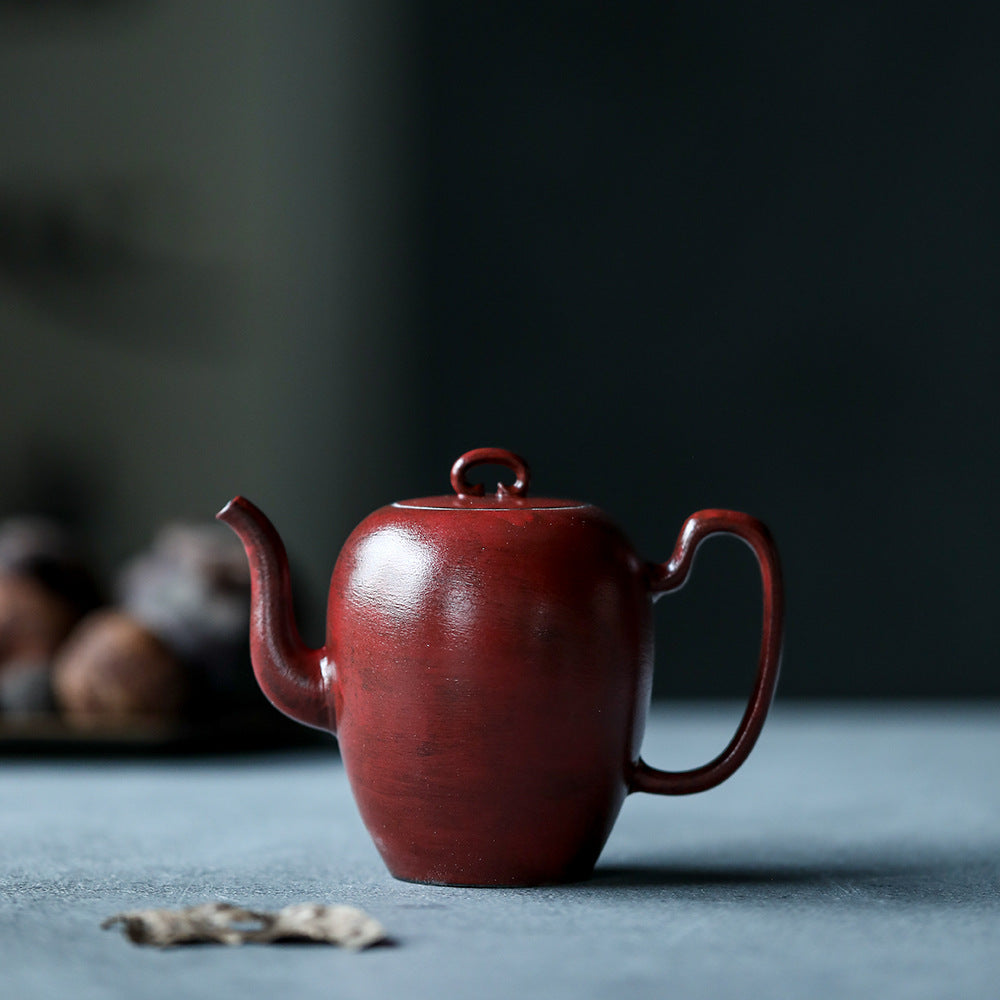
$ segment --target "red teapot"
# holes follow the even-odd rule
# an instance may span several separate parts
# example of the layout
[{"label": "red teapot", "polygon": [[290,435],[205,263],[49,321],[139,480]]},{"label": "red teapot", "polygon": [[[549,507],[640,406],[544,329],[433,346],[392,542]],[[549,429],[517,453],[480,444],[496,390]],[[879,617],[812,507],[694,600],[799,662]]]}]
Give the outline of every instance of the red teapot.
[{"label": "red teapot", "polygon": [[[250,560],[253,594],[251,653],[256,678],[269,701],[294,720],[337,734],[344,766],[364,822],[391,873],[406,881],[466,886],[523,886],[580,880],[590,875],[626,796],[635,790],[670,795],[703,791],[727,779],[746,759],[760,732],[777,683],[783,627],[783,594],[778,554],[766,526],[746,513],[702,510],[686,519],[669,562],[649,563],[640,558],[614,523],[595,506],[570,500],[530,497],[528,464],[505,449],[478,449],[461,456],[450,471],[454,495],[405,500],[376,510],[353,531],[335,564],[329,593],[326,645],[314,650],[302,642],[293,616],[286,551],[274,527],[253,504],[237,496],[217,516],[240,535]],[[754,550],[763,578],[763,631],[755,685],[736,734],[715,760],[693,770],[662,772],[639,757],[653,672],[652,602],[684,584],[699,543],[716,532],[737,535]],[[469,469],[487,462],[511,469],[515,481],[490,495],[466,479]]]}]

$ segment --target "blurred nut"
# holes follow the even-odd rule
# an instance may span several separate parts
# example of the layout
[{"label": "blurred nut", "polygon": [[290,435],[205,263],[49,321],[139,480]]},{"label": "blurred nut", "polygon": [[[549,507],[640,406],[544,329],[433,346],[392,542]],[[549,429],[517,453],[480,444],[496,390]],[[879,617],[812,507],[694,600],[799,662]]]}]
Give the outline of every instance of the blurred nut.
[{"label": "blurred nut", "polygon": [[85,618],[71,634],[59,652],[53,664],[52,686],[57,706],[69,722],[88,727],[98,727],[110,724],[175,718],[184,710],[188,692],[188,680],[185,669],[153,633],[129,616],[117,611],[97,611]]},{"label": "blurred nut", "polygon": [[34,516],[0,520],[0,672],[5,665],[17,662],[49,662],[60,644],[80,617],[100,604],[101,594],[95,578],[68,530],[52,521]]},{"label": "blurred nut", "polygon": [[75,608],[40,582],[29,577],[0,571],[0,673],[7,663],[25,661],[49,661],[80,615]]},{"label": "blurred nut", "polygon": [[249,625],[250,583],[248,564],[240,540],[217,524],[203,525],[170,524],[164,527],[156,536],[151,547],[127,563],[120,573],[117,581],[118,603],[132,615],[151,627],[173,647],[197,653],[203,646],[217,647],[220,643],[244,638]]},{"label": "blurred nut", "polygon": [[155,634],[184,665],[198,691],[193,709],[202,715],[260,704],[260,696],[249,667],[248,645],[251,587],[247,559],[238,538],[220,524],[203,525],[174,523],[160,528],[151,545],[124,565],[117,576],[115,591],[120,608]]}]

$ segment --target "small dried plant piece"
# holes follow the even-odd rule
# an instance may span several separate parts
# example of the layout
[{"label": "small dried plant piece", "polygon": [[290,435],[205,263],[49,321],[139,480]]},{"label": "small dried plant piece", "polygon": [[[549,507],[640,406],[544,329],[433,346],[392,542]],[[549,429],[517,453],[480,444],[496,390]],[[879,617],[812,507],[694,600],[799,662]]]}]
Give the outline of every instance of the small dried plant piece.
[{"label": "small dried plant piece", "polygon": [[270,921],[269,926],[256,933],[249,932],[245,940],[269,943],[284,940],[303,940],[333,943],[355,950],[359,950],[386,940],[386,933],[382,925],[360,909],[343,905],[328,906],[315,903],[299,903],[287,906],[273,914],[255,914]]},{"label": "small dried plant piece", "polygon": [[123,912],[106,919],[101,925],[104,930],[121,924],[125,935],[134,943],[164,948],[176,945],[198,943],[219,943],[229,945],[302,941],[336,944],[352,950],[359,950],[387,940],[385,928],[363,911],[349,906],[330,906],[314,903],[293,904],[275,912],[249,910],[224,902],[212,902],[178,910],[152,909]]},{"label": "small dried plant piece", "polygon": [[133,943],[165,947],[179,944],[211,942],[235,945],[242,943],[242,931],[232,926],[252,921],[259,925],[252,912],[227,903],[216,902],[203,904],[179,910],[153,909],[123,912],[107,919],[100,925],[104,930],[121,923],[125,934]]}]

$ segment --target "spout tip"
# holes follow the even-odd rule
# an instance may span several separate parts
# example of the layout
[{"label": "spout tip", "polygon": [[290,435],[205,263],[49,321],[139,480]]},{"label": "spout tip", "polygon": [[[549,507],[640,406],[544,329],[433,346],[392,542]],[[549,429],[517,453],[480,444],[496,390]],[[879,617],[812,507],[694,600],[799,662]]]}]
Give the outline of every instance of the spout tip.
[{"label": "spout tip", "polygon": [[229,522],[232,518],[237,508],[242,506],[246,503],[243,497],[237,495],[227,503],[215,516],[216,519],[225,523]]}]

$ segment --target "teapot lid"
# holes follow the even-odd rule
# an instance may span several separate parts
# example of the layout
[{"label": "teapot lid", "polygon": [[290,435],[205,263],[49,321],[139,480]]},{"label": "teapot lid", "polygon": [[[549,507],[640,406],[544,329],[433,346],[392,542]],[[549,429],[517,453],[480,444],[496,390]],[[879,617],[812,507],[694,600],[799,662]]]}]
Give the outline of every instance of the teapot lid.
[{"label": "teapot lid", "polygon": [[[455,494],[411,499],[394,503],[393,507],[438,510],[520,510],[566,508],[586,508],[592,505],[573,500],[553,498],[528,498],[527,494],[530,477],[529,467],[523,458],[505,449],[493,448],[480,448],[464,453],[453,465],[450,478]],[[495,493],[487,495],[482,484],[470,484],[465,476],[472,467],[484,464],[504,465],[515,473],[515,481],[509,486],[499,482]]]}]

